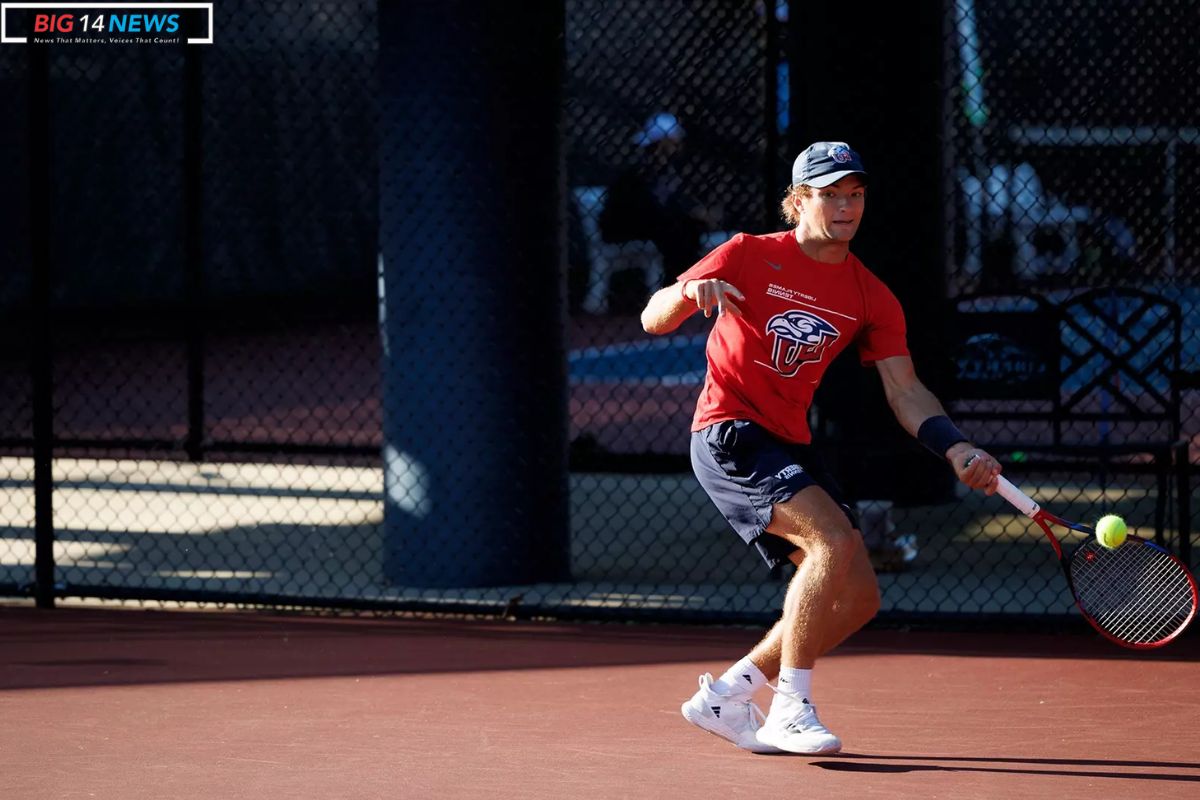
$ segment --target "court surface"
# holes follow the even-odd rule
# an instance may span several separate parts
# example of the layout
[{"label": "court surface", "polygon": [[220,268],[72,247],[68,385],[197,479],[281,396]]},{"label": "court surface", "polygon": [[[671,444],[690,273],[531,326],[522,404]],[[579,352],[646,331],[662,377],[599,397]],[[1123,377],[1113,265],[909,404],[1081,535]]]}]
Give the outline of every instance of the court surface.
[{"label": "court surface", "polygon": [[1195,635],[1151,656],[1120,650],[1087,632],[1061,636],[882,630],[863,631],[820,664],[815,689],[824,720],[847,744],[838,757],[754,756],[685,724],[677,711],[702,670],[717,671],[757,640],[756,630],[488,621],[418,620],[70,607],[47,612],[16,604],[0,610],[0,767],[6,800],[152,797],[267,800],[271,798],[711,798],[783,796],[822,798],[1185,798],[1200,794],[1200,643]]}]

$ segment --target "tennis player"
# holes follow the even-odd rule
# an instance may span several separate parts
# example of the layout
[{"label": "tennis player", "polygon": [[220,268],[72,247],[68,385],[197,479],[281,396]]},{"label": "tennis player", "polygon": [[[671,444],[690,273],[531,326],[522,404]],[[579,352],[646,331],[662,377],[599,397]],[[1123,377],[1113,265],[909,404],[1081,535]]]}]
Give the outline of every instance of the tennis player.
[{"label": "tennis player", "polygon": [[[935,396],[918,380],[907,348],[905,318],[894,294],[849,251],[864,214],[867,174],[858,154],[843,142],[817,142],[798,155],[781,209],[790,229],[762,236],[737,234],[651,297],[640,318],[648,334],[668,334],[698,310],[716,318],[707,342],[707,373],[691,427],[691,458],[696,477],[733,529],[773,568],[790,560],[797,568],[786,592],[781,617],[760,643],[718,678],[702,674],[697,693],[681,707],[686,720],[749,751],[818,754],[838,752],[842,742],[819,721],[813,701],[812,672],[818,659],[870,620],[880,607],[878,584],[853,514],[812,448],[807,416],[814,392],[831,361],[853,342],[863,364],[877,368],[890,406],[900,424],[930,450],[947,460],[965,485],[992,494],[1000,465],[956,428]],[[775,692],[766,718],[751,699],[753,692],[768,684]]]}]

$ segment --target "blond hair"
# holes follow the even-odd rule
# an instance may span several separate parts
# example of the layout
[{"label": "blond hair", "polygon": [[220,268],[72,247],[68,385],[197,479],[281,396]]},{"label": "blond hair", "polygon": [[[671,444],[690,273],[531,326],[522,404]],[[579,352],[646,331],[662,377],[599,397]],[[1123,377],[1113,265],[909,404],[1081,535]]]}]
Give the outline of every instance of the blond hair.
[{"label": "blond hair", "polygon": [[795,204],[797,199],[811,197],[813,187],[802,184],[792,184],[786,190],[780,206],[782,218],[789,226],[794,227],[798,226],[800,222],[800,213]]}]

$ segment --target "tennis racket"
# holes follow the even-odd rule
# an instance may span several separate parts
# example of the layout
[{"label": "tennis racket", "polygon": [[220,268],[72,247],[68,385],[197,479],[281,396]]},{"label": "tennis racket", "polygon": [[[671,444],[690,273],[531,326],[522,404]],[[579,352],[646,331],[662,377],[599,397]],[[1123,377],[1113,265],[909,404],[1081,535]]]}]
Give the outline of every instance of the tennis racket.
[{"label": "tennis racket", "polygon": [[[1111,549],[1098,544],[1093,527],[1062,519],[1047,512],[1004,477],[999,475],[997,492],[1041,527],[1057,554],[1078,608],[1089,623],[1102,634],[1117,644],[1134,649],[1148,649],[1163,646],[1180,635],[1193,619],[1197,608],[1197,584],[1185,565],[1168,551],[1149,541],[1130,535],[1122,545]],[[1052,531],[1051,524],[1086,534],[1090,537],[1068,554]]]}]

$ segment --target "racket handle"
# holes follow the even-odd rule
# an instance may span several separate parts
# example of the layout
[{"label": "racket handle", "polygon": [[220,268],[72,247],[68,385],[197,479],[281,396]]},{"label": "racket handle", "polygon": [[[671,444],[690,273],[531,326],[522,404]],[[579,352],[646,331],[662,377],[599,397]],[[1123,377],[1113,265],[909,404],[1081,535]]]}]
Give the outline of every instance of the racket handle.
[{"label": "racket handle", "polygon": [[1023,513],[1032,518],[1040,511],[1040,506],[1002,475],[997,477],[997,493]]}]

